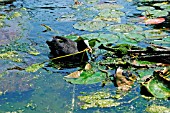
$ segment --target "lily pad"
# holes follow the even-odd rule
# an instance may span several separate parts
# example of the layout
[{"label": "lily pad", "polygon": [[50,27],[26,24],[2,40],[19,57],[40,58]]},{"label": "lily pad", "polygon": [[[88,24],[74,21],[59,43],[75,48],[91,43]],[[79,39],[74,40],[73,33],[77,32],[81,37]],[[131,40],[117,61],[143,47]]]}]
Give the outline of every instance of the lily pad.
[{"label": "lily pad", "polygon": [[143,35],[135,33],[124,33],[125,37],[125,40],[130,43],[134,43],[134,44],[139,42],[140,41],[144,40],[145,38]]},{"label": "lily pad", "polygon": [[73,25],[74,28],[80,30],[90,31],[93,32],[91,31],[96,31],[101,29],[105,27],[106,26],[108,25],[104,22],[100,21],[81,21],[83,22],[79,22]]},{"label": "lily pad", "polygon": [[87,70],[89,71],[84,71],[81,73],[79,78],[75,79],[67,78],[63,78],[68,82],[69,82],[73,84],[94,84],[100,82],[102,82],[102,80],[105,80],[105,74],[101,72],[95,72],[91,70]]},{"label": "lily pad", "polygon": [[157,98],[169,98],[170,96],[170,86],[169,81],[163,78],[161,74],[161,72],[154,71],[153,76],[154,77],[151,77],[149,81],[142,83],[142,86],[145,87],[150,94]]},{"label": "lily pad", "polygon": [[144,29],[142,27],[134,25],[126,24],[119,24],[117,25],[112,25],[107,27],[108,30],[112,32],[124,32],[124,33],[137,31],[141,31]]},{"label": "lily pad", "polygon": [[120,9],[124,8],[122,5],[116,4],[102,3],[103,4],[98,4],[93,7],[97,9],[99,10],[108,9]]},{"label": "lily pad", "polygon": [[[101,43],[103,44],[116,43],[119,39],[119,37],[113,34],[109,34],[99,33],[93,33],[89,34],[85,34],[80,36],[88,39],[96,39],[100,41],[100,45]],[[98,46],[99,46],[99,45],[95,45]]]},{"label": "lily pad", "polygon": [[170,5],[168,4],[166,5],[162,5],[161,8],[169,12],[170,10]]},{"label": "lily pad", "polygon": [[97,17],[94,18],[94,20],[100,20],[109,21],[113,21],[119,23],[121,22],[121,18],[120,17],[125,15],[125,13],[117,10],[107,9],[105,9],[101,11],[100,12]]},{"label": "lily pad", "polygon": [[141,6],[136,8],[139,10],[154,10],[156,8],[149,6]]},{"label": "lily pad", "polygon": [[160,17],[167,16],[169,13],[167,11],[163,10],[148,10],[147,12],[143,12],[142,15],[147,16],[148,14],[153,16],[154,17]]},{"label": "lily pad", "polygon": [[143,32],[146,38],[149,39],[158,39],[167,37],[169,35],[167,33],[157,29],[154,29],[150,30],[146,30]]},{"label": "lily pad", "polygon": [[90,4],[98,2],[100,0],[85,0],[86,3],[90,3]]}]

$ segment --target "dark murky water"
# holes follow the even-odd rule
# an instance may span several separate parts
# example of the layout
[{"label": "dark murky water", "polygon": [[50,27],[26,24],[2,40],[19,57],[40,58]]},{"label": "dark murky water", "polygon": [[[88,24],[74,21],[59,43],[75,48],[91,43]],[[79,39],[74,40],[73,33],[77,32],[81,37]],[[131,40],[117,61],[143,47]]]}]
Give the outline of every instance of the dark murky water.
[{"label": "dark murky water", "polygon": [[[81,104],[77,98],[80,94],[80,92],[89,92],[101,90],[107,90],[111,92],[115,93],[115,88],[112,84],[107,86],[103,88],[100,87],[100,84],[90,85],[73,85],[68,83],[64,81],[63,77],[72,71],[68,70],[61,72],[57,71],[57,69],[50,67],[45,68],[47,69],[41,69],[34,73],[28,73],[22,70],[17,70],[15,69],[7,71],[1,81],[0,85],[3,86],[1,90],[4,94],[0,96],[0,112],[15,112],[22,113],[20,112],[29,113],[69,113],[73,112],[78,113],[120,113],[124,112],[129,113],[137,113],[144,112],[146,106],[156,103],[169,107],[168,101],[157,100],[153,101],[149,101],[144,99],[140,97],[133,102],[129,104],[125,104],[117,107],[107,108],[96,108],[85,110],[81,110],[79,104]],[[11,49],[15,51],[19,51],[23,62],[16,63],[9,60],[0,60],[0,73],[3,73],[6,69],[13,68],[17,66],[21,67],[25,67],[34,63],[42,62],[48,60],[48,56],[49,50],[46,41],[51,40],[51,36],[60,35],[76,34],[81,35],[89,32],[84,31],[80,31],[73,28],[73,24],[77,21],[86,20],[95,15],[95,13],[89,13],[90,17],[87,18],[82,16],[87,12],[80,11],[79,13],[77,9],[72,8],[73,2],[72,0],[18,0],[13,3],[14,7],[10,4],[1,9],[1,13],[8,13],[17,11],[22,12],[22,16],[12,20],[8,20],[8,24],[12,27],[11,28],[5,28],[12,32],[11,34],[3,32],[6,29],[0,30],[0,34],[5,34],[4,37],[0,37],[5,41],[1,44],[13,43],[14,46],[11,46]],[[127,23],[129,18],[140,13],[136,10],[136,6],[132,2],[128,2],[125,0],[117,0],[117,4],[122,4],[125,8],[121,10],[126,13],[126,17],[122,17],[122,23]],[[128,95],[125,100],[129,100],[133,97],[139,95],[139,86],[133,90],[135,91]],[[35,48],[40,54],[36,56],[28,54],[30,47]],[[48,32],[43,32],[45,28],[40,24],[44,24],[50,26],[55,32],[52,31]],[[68,15],[78,13],[76,18],[60,18],[64,15]],[[7,39],[6,37],[11,35],[12,33],[15,35],[13,39]],[[15,48],[16,43],[22,48]],[[25,7],[27,10],[24,11],[19,8]],[[145,29],[153,28],[149,26],[145,26]],[[14,38],[16,37],[21,37],[18,39]],[[102,32],[109,32],[104,30]],[[75,102],[73,103],[74,98]]]}]

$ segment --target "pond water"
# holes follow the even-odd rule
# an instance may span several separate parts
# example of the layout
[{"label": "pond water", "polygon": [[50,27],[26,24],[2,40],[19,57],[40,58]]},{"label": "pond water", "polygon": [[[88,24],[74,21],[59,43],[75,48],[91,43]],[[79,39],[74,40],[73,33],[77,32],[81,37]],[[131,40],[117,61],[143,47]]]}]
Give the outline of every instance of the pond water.
[{"label": "pond water", "polygon": [[[102,4],[106,2],[110,4],[118,4],[124,6],[124,8],[119,8],[115,10],[121,10],[126,15],[121,17],[121,22],[114,22],[110,21],[106,24],[114,25],[118,24],[133,23],[142,27],[146,30],[156,28],[156,25],[147,25],[131,21],[136,21],[134,18],[141,14],[141,10],[136,10],[137,6],[144,5],[135,1],[129,2],[126,0],[82,0],[82,5],[78,6],[74,6],[73,0],[17,0],[10,4],[0,5],[0,19],[4,15],[8,17],[2,22],[0,21],[0,53],[9,50],[14,52],[12,58],[8,57],[0,60],[0,113],[64,113],[133,113],[141,113],[146,112],[145,110],[147,106],[154,104],[162,105],[168,107],[170,106],[170,102],[167,100],[162,100],[158,99],[154,100],[149,100],[145,99],[140,96],[140,86],[136,84],[131,92],[124,98],[119,101],[125,102],[129,101],[135,97],[139,97],[130,103],[125,103],[117,107],[101,108],[92,108],[84,110],[79,107],[83,103],[77,98],[83,92],[89,93],[99,91],[103,91],[110,92],[114,94],[116,93],[116,87],[112,84],[106,85],[105,87],[101,87],[101,83],[89,85],[76,85],[68,83],[62,78],[78,68],[74,68],[61,70],[57,68],[48,66],[48,62],[44,64],[47,65],[35,72],[26,72],[23,68],[35,63],[40,63],[48,60],[49,49],[46,43],[47,40],[51,40],[53,36],[58,35],[62,36],[71,34],[82,35],[91,33],[91,31],[85,30],[80,30],[73,28],[74,24],[81,21],[91,21],[100,12],[92,7],[97,4]],[[164,29],[165,35],[169,35],[169,23],[164,23],[157,27]],[[94,33],[110,33],[110,31],[105,28],[98,30],[92,32]],[[46,27],[42,26],[42,24],[49,26],[53,30],[45,32]],[[146,42],[139,45],[146,46]],[[169,47],[168,43],[162,43]],[[3,25],[1,28],[1,22]]]}]

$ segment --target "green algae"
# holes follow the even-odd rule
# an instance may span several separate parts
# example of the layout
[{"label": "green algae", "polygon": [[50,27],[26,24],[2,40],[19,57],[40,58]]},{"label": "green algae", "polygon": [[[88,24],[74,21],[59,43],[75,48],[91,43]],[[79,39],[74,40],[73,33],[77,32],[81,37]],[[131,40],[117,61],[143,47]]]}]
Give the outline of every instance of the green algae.
[{"label": "green algae", "polygon": [[169,113],[170,112],[170,108],[164,107],[166,106],[161,106],[153,104],[153,105],[147,107],[146,110],[148,113]]},{"label": "green algae", "polygon": [[44,65],[43,63],[38,63],[34,64],[31,64],[33,65],[29,66],[26,68],[25,69],[26,72],[35,72],[41,68],[45,66]]},{"label": "green algae", "polygon": [[3,59],[8,60],[8,59],[13,61],[16,62],[22,62],[22,60],[23,59],[19,58],[19,54],[15,51],[9,51],[5,53],[1,53],[0,55],[0,59]]},{"label": "green algae", "polygon": [[83,102],[86,103],[82,105],[81,108],[82,109],[86,109],[94,107],[104,108],[109,107],[115,107],[120,105],[122,103],[118,102],[114,102],[116,101],[112,99],[110,99],[111,95],[110,93],[104,92],[96,92],[89,95],[83,96],[78,96],[78,99]]}]

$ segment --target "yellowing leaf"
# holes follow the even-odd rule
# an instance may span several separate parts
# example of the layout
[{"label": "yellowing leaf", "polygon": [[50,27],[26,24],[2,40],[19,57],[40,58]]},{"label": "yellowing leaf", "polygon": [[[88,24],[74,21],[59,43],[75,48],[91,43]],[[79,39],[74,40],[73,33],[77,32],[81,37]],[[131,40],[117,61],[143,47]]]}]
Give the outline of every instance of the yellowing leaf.
[{"label": "yellowing leaf", "polygon": [[63,77],[67,78],[79,78],[81,73],[84,72],[82,70],[80,71],[76,71],[66,76]]},{"label": "yellowing leaf", "polygon": [[90,70],[92,67],[90,63],[87,63],[85,66],[85,70]]}]

